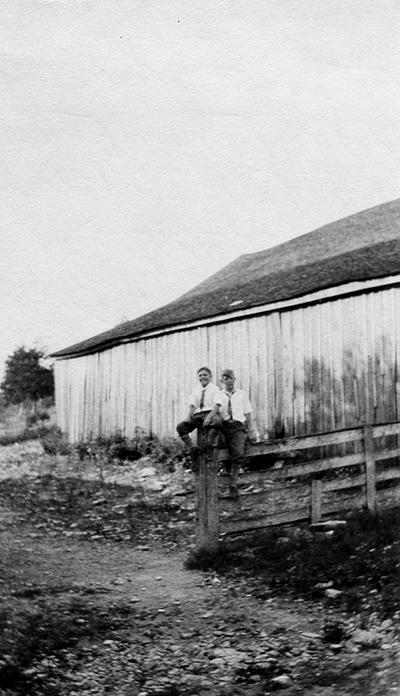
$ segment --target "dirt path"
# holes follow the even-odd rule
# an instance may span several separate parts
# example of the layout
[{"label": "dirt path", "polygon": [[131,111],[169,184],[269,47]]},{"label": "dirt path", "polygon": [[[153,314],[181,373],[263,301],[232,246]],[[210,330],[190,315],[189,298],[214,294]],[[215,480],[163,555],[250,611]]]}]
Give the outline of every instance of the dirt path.
[{"label": "dirt path", "polygon": [[[355,646],[333,647],[321,640],[327,619],[337,620],[333,610],[329,618],[321,605],[274,596],[266,587],[263,600],[254,598],[251,585],[245,578],[228,579],[184,569],[186,550],[171,550],[103,540],[87,541],[78,536],[50,538],[37,525],[21,524],[14,512],[3,508],[0,518],[0,545],[2,552],[0,579],[0,606],[16,616],[34,612],[47,634],[44,652],[37,654],[33,645],[31,658],[24,665],[26,684],[0,693],[9,695],[25,693],[49,696],[97,695],[140,696],[216,695],[245,694],[261,696],[282,688],[287,694],[310,694],[314,696],[398,694],[400,675],[394,661],[397,655],[394,649],[361,651]],[[74,627],[80,631],[70,643],[48,638],[60,625],[67,632]],[[67,615],[67,623],[58,623]]]}]

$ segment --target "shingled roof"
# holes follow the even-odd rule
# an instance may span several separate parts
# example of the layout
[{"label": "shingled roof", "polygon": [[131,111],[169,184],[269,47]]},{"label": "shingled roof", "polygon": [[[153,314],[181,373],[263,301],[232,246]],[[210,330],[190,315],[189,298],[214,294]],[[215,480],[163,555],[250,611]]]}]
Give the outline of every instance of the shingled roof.
[{"label": "shingled roof", "polygon": [[64,357],[102,350],[123,340],[138,337],[144,333],[265,304],[291,299],[319,290],[353,281],[377,278],[400,273],[400,199],[377,206],[330,224],[264,251],[242,256],[173,302],[131,321],[125,322],[107,331],[54,353],[52,357]]}]

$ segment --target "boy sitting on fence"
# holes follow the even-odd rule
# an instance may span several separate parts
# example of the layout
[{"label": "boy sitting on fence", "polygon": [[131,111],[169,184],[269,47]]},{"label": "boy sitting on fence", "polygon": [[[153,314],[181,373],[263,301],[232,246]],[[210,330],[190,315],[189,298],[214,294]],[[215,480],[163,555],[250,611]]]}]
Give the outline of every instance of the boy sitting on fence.
[{"label": "boy sitting on fence", "polygon": [[177,431],[181,439],[187,447],[191,455],[193,466],[197,467],[197,461],[198,447],[194,446],[191,438],[190,433],[197,429],[202,428],[205,420],[213,410],[217,402],[220,402],[220,391],[218,387],[212,383],[212,375],[211,370],[207,367],[200,367],[197,373],[199,383],[195,388],[189,398],[189,411],[186,419],[179,423],[177,427]]},{"label": "boy sitting on fence", "polygon": [[245,391],[235,388],[236,379],[232,369],[224,369],[221,378],[223,388],[217,397],[216,405],[204,420],[204,426],[215,428],[219,425],[229,453],[229,460],[228,471],[231,477],[230,490],[231,494],[237,496],[237,478],[243,462],[247,439],[254,439],[252,423],[252,406]]}]

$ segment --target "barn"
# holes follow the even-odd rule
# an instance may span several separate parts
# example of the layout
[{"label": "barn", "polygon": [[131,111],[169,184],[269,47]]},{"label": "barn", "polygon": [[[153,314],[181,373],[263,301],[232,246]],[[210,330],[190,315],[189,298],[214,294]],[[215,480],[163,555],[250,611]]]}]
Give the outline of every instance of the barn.
[{"label": "barn", "polygon": [[250,393],[261,438],[267,439],[291,435],[304,435],[400,419],[400,199],[366,210],[261,252],[243,255],[178,299],[158,309],[55,353],[56,400],[58,423],[71,442],[119,432],[128,437],[139,427],[152,434],[162,436],[175,434],[175,424],[186,414],[186,398],[192,389],[197,368],[208,364],[216,375],[224,367],[234,368],[240,385]]}]

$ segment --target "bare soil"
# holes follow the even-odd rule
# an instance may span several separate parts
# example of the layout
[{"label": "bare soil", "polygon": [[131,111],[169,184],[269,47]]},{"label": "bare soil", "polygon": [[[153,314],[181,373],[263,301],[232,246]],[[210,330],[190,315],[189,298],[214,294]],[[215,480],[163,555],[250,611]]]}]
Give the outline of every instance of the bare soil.
[{"label": "bare soil", "polygon": [[[15,512],[3,508],[0,518],[1,570],[1,608],[15,614],[53,610],[61,616],[70,611],[71,621],[89,621],[93,613],[106,619],[98,633],[85,635],[63,648],[56,647],[47,654],[40,653],[25,665],[26,683],[16,683],[0,690],[1,694],[132,694],[268,694],[279,688],[288,694],[306,694],[330,696],[357,694],[399,694],[400,672],[397,646],[354,651],[345,646],[338,650],[321,641],[326,615],[322,607],[271,595],[263,601],[253,598],[251,586],[238,579],[226,579],[183,568],[188,549],[183,548],[165,551],[157,544],[157,548],[100,540],[94,542],[76,538],[49,538],[34,527],[19,522]],[[286,682],[281,686],[273,679],[283,675]]]},{"label": "bare soil", "polygon": [[[184,569],[193,540],[193,519],[187,511],[127,507],[132,490],[98,484],[56,479],[41,463],[40,453],[31,453],[31,464],[24,453],[7,457],[0,488],[0,696],[106,696],[264,696],[280,691],[289,695],[302,694],[313,696],[385,696],[400,694],[400,649],[392,624],[377,626],[377,641],[359,643],[353,639],[358,616],[350,616],[333,602],[304,600],[291,594],[277,594],[266,585],[260,588],[260,580],[239,572],[223,575]],[[14,465],[16,478],[6,478]]]}]

